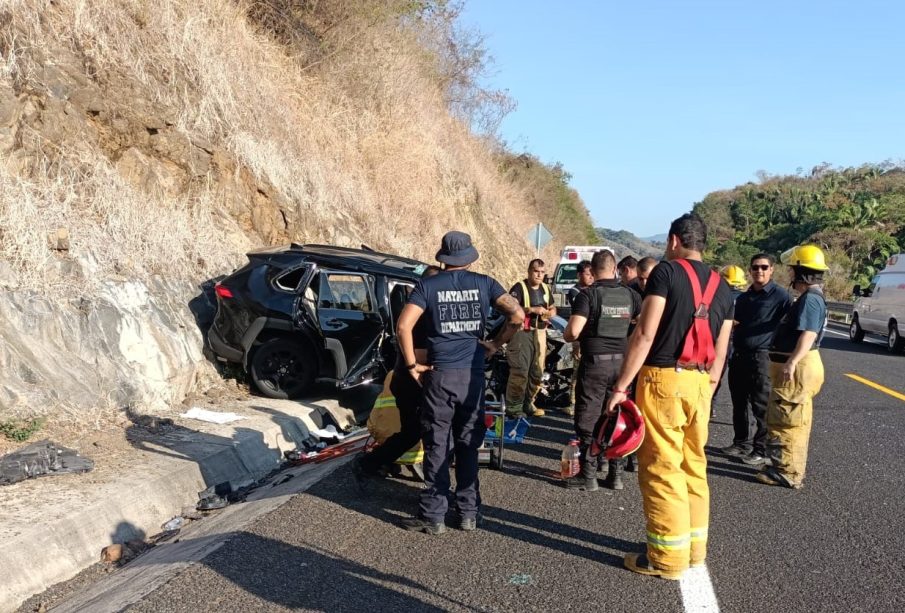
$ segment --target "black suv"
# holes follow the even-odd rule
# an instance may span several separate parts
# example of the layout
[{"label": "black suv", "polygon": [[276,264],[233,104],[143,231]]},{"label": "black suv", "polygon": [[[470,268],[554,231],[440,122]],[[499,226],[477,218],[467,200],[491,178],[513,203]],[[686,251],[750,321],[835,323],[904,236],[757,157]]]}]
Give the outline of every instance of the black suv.
[{"label": "black suv", "polygon": [[218,309],[208,337],[212,350],[220,359],[242,364],[261,393],[272,398],[294,398],[303,394],[315,380],[334,382],[341,390],[366,383],[382,376],[394,363],[397,350],[395,323],[407,300],[409,288],[414,287],[427,265],[418,261],[366,249],[354,249],[331,246],[291,244],[287,246],[257,250],[247,254],[249,262],[215,285]]}]

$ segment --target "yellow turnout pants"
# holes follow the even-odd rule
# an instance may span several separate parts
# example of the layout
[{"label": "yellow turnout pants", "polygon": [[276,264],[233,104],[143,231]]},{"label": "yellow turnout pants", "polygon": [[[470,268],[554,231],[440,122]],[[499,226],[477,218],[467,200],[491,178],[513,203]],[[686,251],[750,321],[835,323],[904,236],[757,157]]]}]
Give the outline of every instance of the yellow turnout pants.
[{"label": "yellow turnout pants", "polygon": [[637,400],[645,419],[646,436],[638,452],[639,481],[647,524],[647,555],[651,563],[658,568],[680,572],[705,559],[709,517],[709,491],[706,476],[706,459],[704,449],[708,435],[708,423],[711,394],[709,373],[692,370],[677,371],[673,368],[645,367],[641,369],[638,379]]},{"label": "yellow turnout pants", "polygon": [[507,357],[510,370],[506,393],[507,411],[515,413],[533,409],[533,403],[542,382],[544,363],[546,356],[546,330],[532,330],[518,330],[507,345]]},{"label": "yellow turnout pants", "polygon": [[774,449],[772,461],[774,468],[793,484],[798,485],[804,480],[813,412],[813,399],[820,390],[824,381],[824,368],[818,350],[813,350],[808,352],[797,365],[791,381],[784,381],[783,374],[784,363],[770,362],[770,371],[772,386],[766,413],[766,422],[768,430],[768,445]]}]

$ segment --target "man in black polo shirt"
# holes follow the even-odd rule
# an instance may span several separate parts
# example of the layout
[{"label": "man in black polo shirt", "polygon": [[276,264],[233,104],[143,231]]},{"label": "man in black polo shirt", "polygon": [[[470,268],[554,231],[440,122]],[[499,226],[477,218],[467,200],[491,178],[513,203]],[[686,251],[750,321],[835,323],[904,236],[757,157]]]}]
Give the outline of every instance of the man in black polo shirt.
[{"label": "man in black polo shirt", "polygon": [[[579,364],[575,406],[575,430],[579,440],[581,473],[567,481],[567,487],[577,490],[594,491],[598,490],[597,471],[599,458],[589,454],[595,426],[601,417],[603,405],[621,367],[630,323],[641,311],[641,297],[636,291],[620,284],[616,277],[616,260],[611,252],[604,250],[593,255],[591,266],[596,280],[594,284],[577,295],[573,304],[572,313],[563,337],[568,342],[581,341],[581,360]],[[613,489],[622,489],[619,461],[611,461],[604,486]]]},{"label": "man in black polo shirt", "polygon": [[[689,566],[702,564],[705,558],[709,517],[709,488],[707,484],[705,446],[708,433],[710,400],[723,364],[732,328],[733,302],[728,285],[701,260],[707,239],[706,226],[698,215],[686,214],[672,222],[667,239],[666,260],[655,267],[649,279],[637,327],[630,340],[623,366],[607,403],[607,411],[611,413],[628,397],[628,386],[638,374],[637,402],[645,418],[646,436],[638,452],[639,481],[647,524],[647,554],[627,554],[624,566],[635,572],[678,581]],[[709,292],[715,292],[708,305],[705,299]]]},{"label": "man in black polo shirt", "polygon": [[[728,455],[740,457],[745,464],[759,467],[766,462],[766,449],[767,429],[765,420],[767,403],[771,386],[768,350],[773,334],[792,303],[789,293],[772,281],[775,261],[772,255],[760,253],[751,258],[750,271],[753,282],[749,289],[738,297],[735,304],[735,326],[733,334],[733,352],[729,362],[728,382],[732,399],[734,434],[733,444],[721,450]],[[749,406],[755,422],[753,440],[750,436]]]}]

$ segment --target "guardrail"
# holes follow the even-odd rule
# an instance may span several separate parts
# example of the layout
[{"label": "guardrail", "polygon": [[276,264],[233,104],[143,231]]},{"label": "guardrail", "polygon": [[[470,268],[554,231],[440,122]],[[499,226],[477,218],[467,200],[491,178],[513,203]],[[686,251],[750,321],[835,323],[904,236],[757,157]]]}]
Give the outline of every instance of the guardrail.
[{"label": "guardrail", "polygon": [[836,321],[841,323],[850,324],[854,305],[850,302],[835,302],[827,301],[828,318],[833,321]]}]

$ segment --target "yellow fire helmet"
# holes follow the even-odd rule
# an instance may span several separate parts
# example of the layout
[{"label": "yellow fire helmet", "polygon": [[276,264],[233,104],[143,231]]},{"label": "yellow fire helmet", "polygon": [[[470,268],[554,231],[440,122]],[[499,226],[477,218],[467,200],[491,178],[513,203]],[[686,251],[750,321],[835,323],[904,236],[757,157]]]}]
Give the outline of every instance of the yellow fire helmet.
[{"label": "yellow fire helmet", "polygon": [[729,265],[722,269],[722,276],[731,287],[739,289],[743,289],[747,287],[748,284],[745,271],[740,266],[734,265]]},{"label": "yellow fire helmet", "polygon": [[816,245],[799,245],[788,250],[781,255],[780,260],[782,263],[789,266],[806,268],[817,271],[825,271],[829,270],[825,260],[825,256],[822,250]]}]

